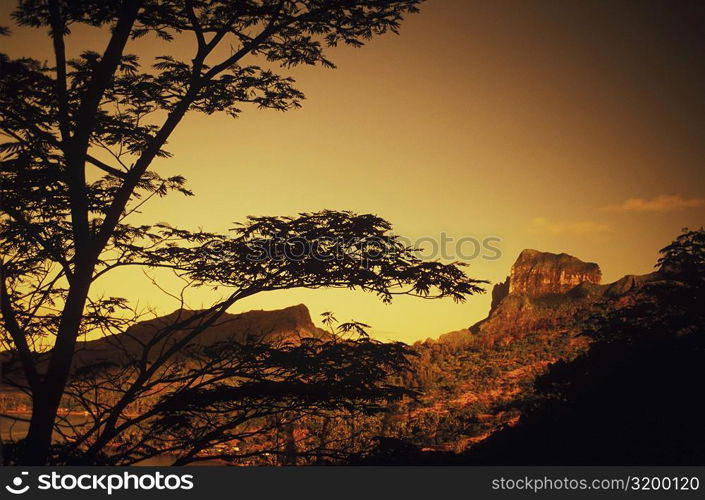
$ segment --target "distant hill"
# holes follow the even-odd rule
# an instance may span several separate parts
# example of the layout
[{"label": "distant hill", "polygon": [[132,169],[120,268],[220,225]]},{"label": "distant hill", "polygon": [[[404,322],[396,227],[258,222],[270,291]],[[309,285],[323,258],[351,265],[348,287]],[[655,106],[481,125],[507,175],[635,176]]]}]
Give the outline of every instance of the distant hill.
[{"label": "distant hill", "polygon": [[[213,324],[195,338],[193,344],[210,345],[217,342],[228,341],[243,343],[255,341],[269,341],[310,337],[325,337],[328,333],[314,325],[307,307],[302,304],[278,310],[255,310],[237,314],[225,313]],[[124,333],[78,343],[74,364],[79,366],[85,363],[112,359],[118,352],[127,352],[133,354],[143,351],[143,347],[159,332],[202,312],[197,310],[177,310],[168,315],[135,324]],[[157,343],[152,347],[151,352],[156,355],[163,345],[179,341],[193,329],[200,326],[202,320],[196,320],[186,328],[172,331],[165,340]]]},{"label": "distant hill", "polygon": [[[254,341],[269,341],[310,337],[323,338],[330,333],[315,326],[306,305],[300,304],[295,306],[273,311],[257,310],[237,314],[225,313],[212,325],[194,339],[193,344],[208,345],[223,341],[231,341],[243,343]],[[153,339],[156,333],[200,313],[198,310],[177,310],[168,315],[140,322],[132,326],[122,333],[77,343],[73,367],[79,367],[103,361],[116,361],[124,357],[140,355],[144,351],[144,347]],[[151,347],[148,358],[156,356],[164,347],[180,340],[192,329],[199,325],[199,320],[195,320],[188,328],[177,329]],[[5,367],[6,372],[21,377],[19,366],[10,365]],[[43,368],[40,362],[39,369]]]}]

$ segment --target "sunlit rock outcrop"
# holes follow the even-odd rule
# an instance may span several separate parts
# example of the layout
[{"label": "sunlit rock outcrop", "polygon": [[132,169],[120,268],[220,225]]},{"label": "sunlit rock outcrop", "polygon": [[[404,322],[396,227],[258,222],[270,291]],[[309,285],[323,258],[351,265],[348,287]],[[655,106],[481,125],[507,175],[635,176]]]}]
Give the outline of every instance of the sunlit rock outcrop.
[{"label": "sunlit rock outcrop", "polygon": [[589,313],[591,306],[599,300],[618,297],[656,278],[656,273],[640,276],[627,276],[611,284],[601,284],[602,273],[598,264],[584,261],[564,253],[558,254],[527,249],[520,253],[505,281],[495,284],[492,293],[491,307],[487,318],[473,325],[467,330],[460,330],[439,337],[439,342],[468,343],[479,335],[491,343],[497,340],[507,341],[533,332],[542,331],[560,333],[573,329],[578,315]]},{"label": "sunlit rock outcrop", "polygon": [[509,293],[522,293],[532,297],[553,293],[564,293],[584,282],[599,284],[602,276],[600,268],[597,264],[586,262],[565,253],[557,254],[529,249],[522,251],[512,268],[509,280]]}]

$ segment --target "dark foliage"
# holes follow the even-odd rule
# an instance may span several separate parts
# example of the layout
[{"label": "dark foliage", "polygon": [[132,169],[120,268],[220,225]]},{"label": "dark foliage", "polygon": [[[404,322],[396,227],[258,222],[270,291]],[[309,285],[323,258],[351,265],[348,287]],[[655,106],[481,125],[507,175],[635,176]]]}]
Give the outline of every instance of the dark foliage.
[{"label": "dark foliage", "polygon": [[[120,413],[184,364],[176,357],[238,300],[263,291],[294,288],[345,287],[371,291],[387,302],[396,294],[462,299],[480,290],[480,283],[467,277],[457,265],[424,262],[389,233],[389,223],[375,216],[326,211],[292,217],[256,217],[227,235],[173,228],[165,224],[135,225],[129,219],[151,199],[175,192],[192,196],[182,175],[159,173],[157,169],[170,155],[165,146],[187,112],[240,114],[246,106],[284,111],[300,106],[304,95],[282,70],[301,64],[333,67],[326,50],[339,44],[359,46],[374,36],[397,31],[404,17],[417,11],[420,0],[260,0],[254,1],[196,0],[50,1],[22,0],[13,13],[15,23],[47,31],[52,44],[51,63],[0,54],[0,131],[6,141],[0,146],[2,214],[0,218],[2,345],[21,374],[12,369],[2,380],[32,397],[30,430],[19,452],[22,463],[43,464],[53,459],[52,433],[59,430],[56,417],[70,387],[90,375],[95,385],[121,382],[111,406],[95,399],[89,456],[97,461],[121,434],[126,417]],[[140,319],[140,313],[122,297],[100,296],[91,291],[95,280],[125,265],[172,270],[190,286],[220,287],[225,297],[205,310],[165,326],[143,345],[145,356],[125,365],[82,367],[78,374],[71,372],[80,336],[99,332],[116,339]],[[361,386],[341,383],[341,372],[327,372],[327,365],[308,361],[327,375],[314,381],[304,377],[271,385],[216,386],[198,394],[216,407],[236,397],[250,398],[267,388],[287,401],[303,395],[302,383],[310,384],[309,407],[343,404],[343,390],[370,390],[370,401],[390,392],[369,362],[361,374]],[[71,30],[82,23],[110,32],[103,53],[85,51],[70,59]],[[129,52],[133,40],[147,35],[161,42],[165,52],[151,62]],[[331,261],[313,257],[293,258],[278,251],[290,245],[292,236]],[[364,361],[395,354],[373,343],[357,342],[350,345]],[[169,42],[178,37],[191,37],[195,51],[182,60],[169,52]],[[184,418],[173,406],[186,401],[176,392],[156,405]],[[336,345],[308,352],[309,357],[332,355]],[[74,450],[88,442],[87,436],[75,436]],[[268,359],[280,370],[287,357]],[[339,359],[349,359],[353,352],[339,352]],[[175,339],[175,331],[190,332]],[[214,434],[220,428],[209,421]]]}]

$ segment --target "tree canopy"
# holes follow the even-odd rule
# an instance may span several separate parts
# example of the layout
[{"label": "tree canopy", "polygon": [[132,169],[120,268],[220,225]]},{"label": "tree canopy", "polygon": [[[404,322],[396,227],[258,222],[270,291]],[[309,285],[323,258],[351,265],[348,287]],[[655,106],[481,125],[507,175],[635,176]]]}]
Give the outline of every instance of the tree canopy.
[{"label": "tree canopy", "polygon": [[[481,290],[481,282],[467,277],[458,265],[421,261],[390,232],[390,225],[378,216],[329,211],[282,217],[254,217],[227,235],[160,224],[132,224],[130,216],[143,209],[149,200],[176,192],[191,197],[184,175],[166,171],[169,137],[189,112],[225,113],[236,118],[247,106],[285,111],[301,106],[304,96],[286,70],[297,65],[335,67],[328,50],[340,44],[359,47],[373,37],[397,32],[404,17],[418,11],[419,0],[124,0],[116,2],[89,0],[22,0],[12,14],[15,24],[47,32],[52,48],[47,61],[0,54],[0,132],[5,140],[0,146],[2,213],[0,220],[2,344],[22,370],[22,377],[3,381],[17,385],[32,397],[32,415],[20,462],[30,464],[47,464],[59,406],[73,377],[72,366],[79,336],[90,331],[119,336],[141,318],[126,298],[96,295],[91,288],[96,279],[120,267],[135,266],[170,269],[191,286],[218,286],[228,292],[207,309],[164,328],[160,336],[189,328],[189,338],[166,353],[175,354],[220,317],[237,300],[264,291],[294,288],[345,287],[369,291],[389,302],[395,294],[460,300]],[[108,39],[102,52],[74,46],[72,32],[81,24],[104,30]],[[143,388],[164,372],[136,365],[124,394],[124,408],[131,404]],[[136,39],[150,36],[164,51],[149,62],[131,51]],[[194,53],[178,58],[169,42],[185,38],[191,41]],[[120,424],[98,419],[102,431]],[[1,35],[11,35],[11,29],[2,28]]]}]

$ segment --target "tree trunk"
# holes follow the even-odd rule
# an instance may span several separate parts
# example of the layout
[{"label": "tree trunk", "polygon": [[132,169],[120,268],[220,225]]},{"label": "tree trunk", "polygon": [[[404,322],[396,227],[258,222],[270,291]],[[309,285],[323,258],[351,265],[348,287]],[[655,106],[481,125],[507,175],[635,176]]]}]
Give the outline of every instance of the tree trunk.
[{"label": "tree trunk", "polygon": [[82,319],[83,311],[87,298],[95,262],[85,264],[82,272],[74,277],[64,309],[54,346],[51,352],[46,373],[38,388],[32,393],[32,413],[29,430],[24,444],[21,460],[23,465],[46,465],[49,457],[55,421],[71,368],[76,342]]},{"label": "tree trunk", "polygon": [[60,397],[56,400],[52,400],[43,392],[33,395],[33,400],[32,413],[29,430],[24,443],[21,459],[21,464],[34,466],[45,465],[48,463],[54,425],[60,401]]}]

